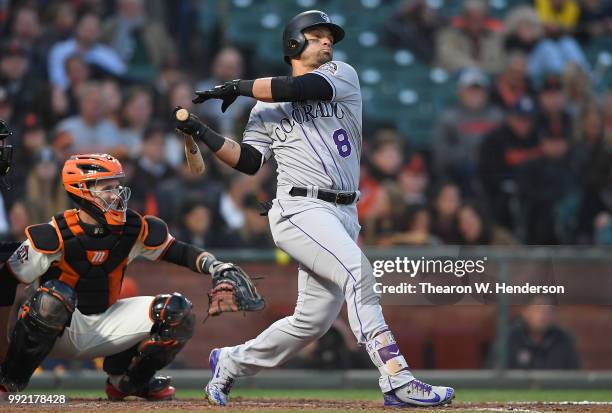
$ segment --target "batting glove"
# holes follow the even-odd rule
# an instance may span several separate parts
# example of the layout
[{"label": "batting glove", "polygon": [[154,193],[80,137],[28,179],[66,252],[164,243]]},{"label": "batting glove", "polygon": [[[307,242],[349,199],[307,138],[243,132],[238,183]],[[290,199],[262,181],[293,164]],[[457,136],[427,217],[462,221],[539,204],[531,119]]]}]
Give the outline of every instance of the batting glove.
[{"label": "batting glove", "polygon": [[221,109],[224,113],[230,105],[236,100],[238,96],[246,96],[253,97],[253,88],[254,80],[243,80],[237,79],[235,80],[229,81],[217,86],[212,89],[204,91],[195,91],[197,97],[193,99],[193,103],[198,104],[204,102],[209,99],[220,99],[223,101]]}]

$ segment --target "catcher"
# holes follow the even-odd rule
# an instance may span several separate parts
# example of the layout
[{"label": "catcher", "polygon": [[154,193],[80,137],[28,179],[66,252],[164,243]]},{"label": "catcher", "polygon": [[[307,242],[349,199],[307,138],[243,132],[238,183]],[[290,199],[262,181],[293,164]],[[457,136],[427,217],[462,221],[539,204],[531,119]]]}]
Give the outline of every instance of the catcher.
[{"label": "catcher", "polygon": [[[118,299],[124,272],[131,261],[140,256],[152,261],[163,260],[212,276],[213,288],[210,295],[209,315],[217,315],[224,311],[255,310],[263,308],[264,303],[248,276],[233,264],[220,262],[213,255],[193,246],[174,239],[161,219],[153,216],[143,217],[126,207],[131,189],[120,185],[125,172],[118,160],[107,154],[73,155],[63,166],[62,178],[65,189],[79,209],[68,210],[53,217],[51,222],[30,226],[25,230],[27,238],[11,256],[0,272],[0,307],[5,313],[13,305],[17,283],[30,284],[31,293],[19,311],[6,356],[0,367],[0,392],[23,391],[37,366],[48,356],[72,359],[88,359],[104,356],[103,370],[107,373],[106,394],[110,400],[121,400],[128,396],[135,396],[150,400],[167,400],[173,398],[175,390],[169,377],[155,376],[156,372],[171,362],[194,333],[195,319],[191,302],[179,293]],[[0,327],[0,337],[5,337],[6,324]]]}]

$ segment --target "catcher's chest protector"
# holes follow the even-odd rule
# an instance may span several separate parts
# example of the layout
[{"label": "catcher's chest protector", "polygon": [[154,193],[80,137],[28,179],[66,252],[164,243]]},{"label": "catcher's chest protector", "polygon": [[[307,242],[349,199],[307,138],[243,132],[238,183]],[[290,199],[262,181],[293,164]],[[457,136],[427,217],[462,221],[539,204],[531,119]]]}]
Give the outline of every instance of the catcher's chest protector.
[{"label": "catcher's chest protector", "polygon": [[128,210],[125,224],[122,232],[118,234],[111,233],[103,237],[94,237],[86,234],[79,224],[76,210],[69,210],[54,217],[61,239],[62,258],[60,262],[54,264],[42,278],[43,282],[52,279],[58,279],[73,287],[77,293],[78,301],[77,307],[81,313],[86,315],[102,313],[118,299],[125,270],[127,265],[129,253],[137,240],[141,231],[142,223],[142,218],[132,210]]}]

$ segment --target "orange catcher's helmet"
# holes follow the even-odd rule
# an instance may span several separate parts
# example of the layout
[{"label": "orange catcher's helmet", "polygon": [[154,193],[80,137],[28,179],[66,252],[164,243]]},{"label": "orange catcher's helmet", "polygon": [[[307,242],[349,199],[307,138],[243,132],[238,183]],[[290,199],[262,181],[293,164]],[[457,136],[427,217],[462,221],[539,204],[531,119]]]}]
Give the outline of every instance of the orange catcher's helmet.
[{"label": "orange catcher's helmet", "polygon": [[127,203],[131,193],[130,188],[119,185],[109,188],[97,189],[99,181],[114,179],[120,180],[125,177],[122,166],[118,160],[109,154],[84,154],[82,155],[73,155],[66,161],[62,170],[62,179],[64,187],[73,201],[80,207],[101,223],[111,226],[122,226],[126,220]]}]

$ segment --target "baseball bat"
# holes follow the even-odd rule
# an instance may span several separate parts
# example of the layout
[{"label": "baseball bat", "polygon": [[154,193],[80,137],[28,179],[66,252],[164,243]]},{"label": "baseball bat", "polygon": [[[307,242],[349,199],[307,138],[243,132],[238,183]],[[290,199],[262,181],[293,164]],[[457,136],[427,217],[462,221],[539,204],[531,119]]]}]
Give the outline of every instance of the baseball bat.
[{"label": "baseball bat", "polygon": [[[192,174],[197,175],[203,174],[206,168],[201,152],[193,137],[190,135],[183,133],[184,141],[184,147],[187,163]],[[176,119],[181,122],[186,121],[189,117],[189,113],[186,109],[182,108],[175,113]]]}]

